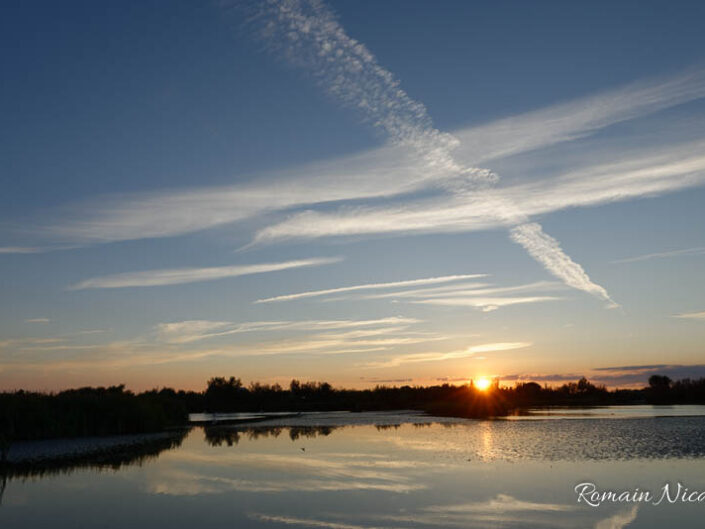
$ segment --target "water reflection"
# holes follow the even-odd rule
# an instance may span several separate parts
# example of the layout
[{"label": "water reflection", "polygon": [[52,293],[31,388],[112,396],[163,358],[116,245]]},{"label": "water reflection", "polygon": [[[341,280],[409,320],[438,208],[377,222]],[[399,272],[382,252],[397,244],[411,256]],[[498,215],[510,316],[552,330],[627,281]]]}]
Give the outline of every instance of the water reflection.
[{"label": "water reflection", "polygon": [[151,460],[155,460],[162,452],[179,447],[189,431],[185,429],[153,439],[146,438],[140,442],[127,445],[120,445],[112,449],[100,451],[93,453],[69,455],[52,458],[25,459],[17,461],[10,460],[0,464],[0,472],[3,477],[10,478],[42,477],[54,474],[69,474],[83,468],[119,470],[124,466],[141,465]]},{"label": "water reflection", "polygon": [[117,471],[124,467],[136,465],[140,466],[150,461],[156,460],[162,452],[178,448],[189,431],[185,429],[153,439],[147,438],[134,444],[118,446],[113,449],[94,453],[70,455],[52,458],[26,459],[15,461],[10,460],[0,463],[0,506],[2,501],[8,482],[14,479],[40,478],[54,475],[69,474],[84,469]]},{"label": "water reflection", "polygon": [[[512,527],[576,527],[575,521],[584,518],[572,506],[526,502],[504,495],[499,495],[488,502],[458,506],[434,507],[398,516],[381,516],[373,523],[385,525],[368,526],[366,521],[352,522],[346,517],[316,518],[301,518],[293,516],[273,515],[254,513],[249,516],[251,520],[278,525],[331,529],[387,529],[403,527],[456,527],[461,528]],[[639,507],[633,506],[615,514],[582,526],[597,529],[624,529],[636,519]],[[565,524],[566,517],[562,522],[551,519],[550,515],[557,513],[570,516],[571,523]]]},{"label": "water reflection", "polygon": [[311,438],[319,436],[329,436],[338,426],[307,426],[293,427],[271,426],[244,427],[222,426],[204,426],[205,437],[205,441],[212,446],[220,446],[224,444],[228,446],[233,446],[238,444],[243,436],[250,440],[255,440],[261,438],[278,438],[285,430],[290,438],[293,442],[300,438]]},{"label": "water reflection", "polygon": [[481,443],[480,458],[484,460],[488,460],[492,459],[493,455],[493,430],[491,427],[491,423],[486,422],[482,424],[481,437]]},{"label": "water reflection", "polygon": [[0,528],[51,526],[55,529],[94,525],[92,519],[109,529],[124,527],[214,528],[228,525],[251,528],[303,527],[337,529],[522,528],[577,527],[595,529],[686,527],[700,527],[704,505],[660,505],[607,503],[596,509],[576,501],[575,484],[587,481],[596,483],[601,490],[658,489],[666,482],[682,481],[692,489],[705,490],[705,417],[674,417],[666,419],[573,419],[566,421],[451,421],[446,424],[388,415],[378,424],[368,416],[356,414],[347,425],[339,416],[321,414],[286,423],[197,427],[172,447],[138,459],[123,461],[118,472],[103,472],[90,465],[76,466],[71,473],[50,473],[29,479],[7,480],[4,505],[0,509]]},{"label": "water reflection", "polygon": [[621,529],[629,525],[636,520],[639,507],[640,506],[636,505],[603,520],[599,520],[595,525],[595,529]]},{"label": "water reflection", "polygon": [[160,471],[150,480],[150,491],[165,494],[219,494],[231,491],[245,492],[326,491],[349,491],[376,490],[390,492],[407,492],[424,488],[424,484],[416,481],[409,471],[426,467],[427,463],[410,460],[390,460],[386,453],[352,451],[341,446],[339,451],[321,450],[321,443],[337,428],[325,427],[285,428],[274,427],[236,428],[220,428],[206,430],[207,447],[223,447],[223,439],[231,441],[236,450],[218,451],[204,449],[197,441],[196,432],[190,436],[188,445],[195,449],[174,452],[164,455]]}]

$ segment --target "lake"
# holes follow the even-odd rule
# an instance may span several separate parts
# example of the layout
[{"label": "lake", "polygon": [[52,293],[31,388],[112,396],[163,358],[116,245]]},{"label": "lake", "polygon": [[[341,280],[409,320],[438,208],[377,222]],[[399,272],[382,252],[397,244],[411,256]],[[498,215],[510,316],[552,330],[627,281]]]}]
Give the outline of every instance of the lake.
[{"label": "lake", "polygon": [[[703,527],[705,496],[690,495],[693,502],[671,501],[679,483],[691,493],[705,491],[705,406],[650,407],[650,406],[534,411],[531,415],[491,421],[433,418],[410,412],[380,413],[318,413],[281,417],[254,424],[196,426],[173,442],[128,457],[19,468],[6,476],[0,512],[0,528],[72,528],[193,528],[230,527],[359,529],[364,528],[423,528],[552,527],[610,529],[621,528]],[[598,506],[587,505],[591,485],[583,485],[581,502],[575,488],[580,484],[593,484],[596,492],[628,493],[632,499],[649,490],[652,501],[606,501]],[[668,484],[668,496],[654,506]]]}]

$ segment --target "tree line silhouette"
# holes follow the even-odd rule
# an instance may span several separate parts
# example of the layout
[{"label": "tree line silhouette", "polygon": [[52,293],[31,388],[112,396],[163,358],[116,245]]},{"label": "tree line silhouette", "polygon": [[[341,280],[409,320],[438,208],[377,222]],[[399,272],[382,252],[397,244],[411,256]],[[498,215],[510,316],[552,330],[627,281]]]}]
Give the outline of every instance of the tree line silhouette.
[{"label": "tree line silhouette", "polygon": [[622,389],[610,390],[590,382],[585,378],[556,387],[542,386],[535,382],[519,383],[511,387],[500,387],[498,380],[487,390],[480,390],[471,383],[463,385],[446,384],[430,386],[380,386],[370,389],[352,389],[336,388],[325,382],[303,382],[293,379],[288,387],[254,382],[246,386],[236,377],[212,377],[203,392],[175,390],[170,388],[157,389],[136,394],[121,386],[80,388],[53,393],[18,391],[0,393],[0,460],[6,455],[11,441],[52,438],[144,433],[188,425],[188,414],[200,412],[220,413],[235,412],[364,411],[417,410],[436,415],[476,418],[503,416],[533,407],[550,406],[588,406],[626,404],[705,404],[705,379],[673,381],[664,375],[653,375],[649,380],[649,386],[638,390]]}]

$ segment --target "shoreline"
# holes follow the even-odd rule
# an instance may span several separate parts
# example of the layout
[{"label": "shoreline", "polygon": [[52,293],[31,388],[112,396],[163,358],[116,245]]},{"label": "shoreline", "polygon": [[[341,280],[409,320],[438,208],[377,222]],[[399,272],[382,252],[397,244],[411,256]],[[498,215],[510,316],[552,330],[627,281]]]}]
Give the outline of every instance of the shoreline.
[{"label": "shoreline", "polygon": [[55,463],[73,463],[85,459],[105,456],[106,464],[110,464],[109,457],[139,457],[139,449],[145,449],[166,443],[180,441],[186,429],[151,433],[120,435],[49,439],[14,442],[10,445],[4,465],[11,468],[22,466],[43,465]]}]

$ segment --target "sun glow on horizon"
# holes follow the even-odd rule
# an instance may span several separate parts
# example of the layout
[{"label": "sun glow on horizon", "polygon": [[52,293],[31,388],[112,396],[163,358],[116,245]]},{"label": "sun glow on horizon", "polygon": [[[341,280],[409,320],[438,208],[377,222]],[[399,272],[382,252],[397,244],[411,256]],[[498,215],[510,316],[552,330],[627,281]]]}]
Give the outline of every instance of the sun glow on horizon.
[{"label": "sun glow on horizon", "polygon": [[481,391],[486,391],[490,388],[491,384],[491,380],[489,378],[483,377],[479,377],[473,381],[475,388],[476,388]]}]

